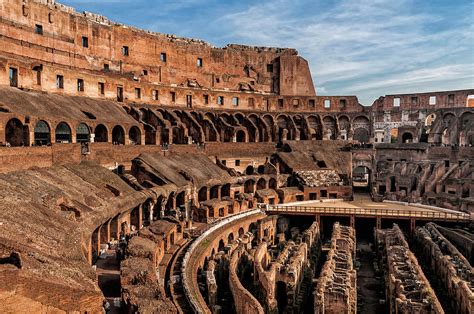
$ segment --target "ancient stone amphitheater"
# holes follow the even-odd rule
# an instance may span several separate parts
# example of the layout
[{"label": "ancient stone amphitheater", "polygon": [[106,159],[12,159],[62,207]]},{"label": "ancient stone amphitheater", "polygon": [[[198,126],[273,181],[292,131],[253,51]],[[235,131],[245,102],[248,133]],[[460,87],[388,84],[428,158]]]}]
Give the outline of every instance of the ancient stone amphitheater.
[{"label": "ancient stone amphitheater", "polygon": [[201,41],[150,32],[119,24],[89,12],[80,13],[53,0],[0,0],[0,313],[103,313],[356,313],[474,313],[474,171],[474,89],[382,96],[370,106],[360,105],[356,96],[317,96],[307,61],[293,49],[228,45],[220,49]]}]

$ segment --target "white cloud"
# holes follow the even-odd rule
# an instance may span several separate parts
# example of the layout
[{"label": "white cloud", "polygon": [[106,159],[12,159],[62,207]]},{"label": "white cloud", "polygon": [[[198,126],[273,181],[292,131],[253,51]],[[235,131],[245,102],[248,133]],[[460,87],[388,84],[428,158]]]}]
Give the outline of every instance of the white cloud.
[{"label": "white cloud", "polygon": [[[447,18],[440,14],[426,13],[418,8],[413,1],[373,0],[352,1],[342,0],[328,10],[312,14],[304,12],[305,7],[312,6],[310,1],[297,1],[281,0],[256,4],[243,11],[222,16],[217,22],[228,26],[226,38],[261,45],[281,46],[297,48],[310,63],[315,83],[319,92],[337,94],[346,93],[360,95],[364,103],[369,104],[377,97],[382,88],[391,94],[391,87],[397,88],[414,85],[426,88],[441,88],[444,81],[458,80],[464,88],[473,86],[473,76],[468,73],[473,71],[474,32],[472,24],[468,19],[458,18],[456,24],[449,24]],[[448,24],[444,28],[439,28],[442,23]]]}]

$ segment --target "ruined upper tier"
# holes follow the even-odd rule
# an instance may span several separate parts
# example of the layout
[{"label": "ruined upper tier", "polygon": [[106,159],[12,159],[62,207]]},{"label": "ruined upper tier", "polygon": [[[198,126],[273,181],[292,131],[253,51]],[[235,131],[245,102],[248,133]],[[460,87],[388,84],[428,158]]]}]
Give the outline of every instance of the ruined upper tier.
[{"label": "ruined upper tier", "polygon": [[[128,99],[143,102],[165,101],[179,103],[182,97],[181,89],[185,88],[192,98],[185,104],[208,105],[211,101],[221,106],[228,105],[238,106],[240,101],[232,99],[236,94],[298,96],[314,97],[316,93],[307,61],[300,57],[295,49],[256,47],[231,44],[219,49],[199,40],[182,38],[142,30],[113,22],[104,17],[87,12],[80,14],[73,9],[51,1],[33,1],[1,0],[0,5],[0,65],[5,68],[14,67],[19,71],[17,86],[24,88],[71,94],[80,93],[85,96]],[[0,71],[0,84],[9,84],[8,72]],[[255,106],[259,105],[260,99],[249,100],[243,96],[241,97]],[[219,91],[222,100],[213,95],[211,91]]]}]

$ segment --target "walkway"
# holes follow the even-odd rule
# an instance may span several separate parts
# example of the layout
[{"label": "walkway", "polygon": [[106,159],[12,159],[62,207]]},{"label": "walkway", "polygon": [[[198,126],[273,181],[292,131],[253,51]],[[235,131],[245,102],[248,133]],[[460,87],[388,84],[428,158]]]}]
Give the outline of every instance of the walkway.
[{"label": "walkway", "polygon": [[115,249],[109,249],[104,256],[106,258],[99,258],[96,264],[97,270],[98,282],[99,286],[110,305],[110,310],[106,313],[121,313],[121,295],[120,272],[120,262],[116,258],[116,254]]},{"label": "walkway", "polygon": [[306,215],[312,214],[326,216],[350,216],[374,218],[412,219],[420,220],[465,221],[471,221],[471,217],[469,214],[455,211],[445,211],[409,205],[380,202],[373,202],[368,195],[355,194],[355,201],[349,201],[319,202],[321,201],[293,203],[274,205],[270,205],[266,208],[266,212],[274,214],[283,214]]}]

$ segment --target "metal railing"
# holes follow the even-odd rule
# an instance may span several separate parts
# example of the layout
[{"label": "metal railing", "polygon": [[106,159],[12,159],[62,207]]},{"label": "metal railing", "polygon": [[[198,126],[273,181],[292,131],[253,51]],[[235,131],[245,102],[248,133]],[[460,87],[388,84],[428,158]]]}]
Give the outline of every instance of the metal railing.
[{"label": "metal railing", "polygon": [[454,213],[430,211],[419,209],[421,210],[391,209],[377,209],[355,208],[345,208],[323,207],[297,206],[290,206],[268,205],[262,208],[262,209],[268,212],[293,213],[324,214],[323,215],[364,216],[394,218],[409,218],[424,219],[428,220],[432,219],[443,220],[470,221],[471,219],[470,215],[465,213]]}]

